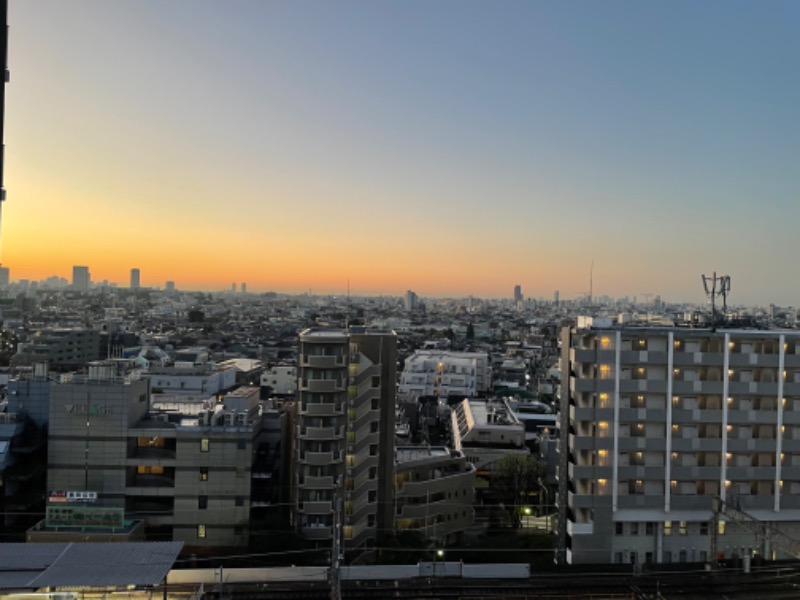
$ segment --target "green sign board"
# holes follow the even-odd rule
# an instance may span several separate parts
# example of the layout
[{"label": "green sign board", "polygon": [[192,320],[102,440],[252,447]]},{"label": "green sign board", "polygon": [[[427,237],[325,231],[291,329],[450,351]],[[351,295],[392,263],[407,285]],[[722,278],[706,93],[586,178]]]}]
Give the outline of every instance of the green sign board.
[{"label": "green sign board", "polygon": [[115,507],[66,506],[46,506],[46,527],[53,528],[65,527],[72,528],[115,529],[124,528],[124,509]]}]

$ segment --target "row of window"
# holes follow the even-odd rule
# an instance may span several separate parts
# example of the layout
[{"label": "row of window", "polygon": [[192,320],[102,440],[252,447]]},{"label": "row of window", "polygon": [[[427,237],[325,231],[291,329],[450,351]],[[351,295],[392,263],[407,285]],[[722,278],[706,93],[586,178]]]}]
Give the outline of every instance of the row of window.
[{"label": "row of window", "polygon": [[[668,536],[677,535],[684,536],[691,532],[704,536],[709,535],[709,522],[690,523],[686,521],[665,521],[663,524],[663,535]],[[615,535],[621,536],[625,535],[634,536],[642,535],[651,536],[655,533],[657,524],[653,522],[639,523],[641,522],[615,522]],[[725,534],[725,521],[720,520],[718,532],[721,536]]]}]

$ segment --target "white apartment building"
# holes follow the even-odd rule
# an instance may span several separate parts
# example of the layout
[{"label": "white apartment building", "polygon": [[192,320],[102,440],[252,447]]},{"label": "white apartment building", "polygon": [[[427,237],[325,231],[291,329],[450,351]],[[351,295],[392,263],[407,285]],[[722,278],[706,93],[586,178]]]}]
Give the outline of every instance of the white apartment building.
[{"label": "white apartment building", "polygon": [[495,463],[510,453],[529,454],[525,441],[525,426],[514,414],[505,399],[482,400],[484,399],[465,399],[461,402],[453,405],[450,417],[453,446],[456,451],[463,452],[467,460],[476,467],[478,476],[488,478],[495,467]]},{"label": "white apartment building", "polygon": [[295,366],[285,365],[276,365],[261,374],[260,382],[261,388],[270,387],[274,394],[286,395],[290,395],[295,393],[297,389],[297,370]]},{"label": "white apartment building", "polygon": [[437,396],[446,397],[452,395],[474,396],[487,392],[491,381],[491,370],[487,353],[460,352],[437,350],[419,350],[405,360],[405,366],[400,378],[398,393],[416,396]]},{"label": "white apartment building", "polygon": [[[800,336],[799,332],[745,330],[595,326],[584,320],[579,328],[563,329],[558,503],[561,517],[558,538],[561,560],[572,563],[704,562],[724,558],[746,558],[758,554],[768,559],[787,557],[786,548],[775,536],[754,533],[769,523],[791,538],[800,539]],[[741,509],[746,515],[715,515],[716,498]]]}]

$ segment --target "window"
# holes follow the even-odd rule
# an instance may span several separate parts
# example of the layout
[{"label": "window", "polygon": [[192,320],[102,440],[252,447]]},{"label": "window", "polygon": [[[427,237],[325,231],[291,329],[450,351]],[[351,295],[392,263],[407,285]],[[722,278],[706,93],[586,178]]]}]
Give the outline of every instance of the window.
[{"label": "window", "polygon": [[672,522],[670,521],[665,521],[664,524],[664,536],[668,536],[672,535]]},{"label": "window", "polygon": [[199,524],[197,527],[197,537],[202,539],[207,537],[206,536],[206,525],[204,524]]},{"label": "window", "polygon": [[[679,535],[683,536],[687,535],[687,522],[685,521],[680,521],[679,524]],[[680,562],[684,562],[686,561],[682,561]]]},{"label": "window", "polygon": [[200,448],[201,452],[209,452],[210,443],[208,438],[202,438],[200,441]]},{"label": "window", "polygon": [[200,481],[208,481],[209,474],[208,467],[200,467]]},{"label": "window", "polygon": [[653,535],[654,530],[652,522],[647,522],[645,525],[645,532],[647,536]]},{"label": "window", "polygon": [[618,535],[623,535],[623,523],[621,522],[616,522],[615,525],[615,534]]},{"label": "window", "polygon": [[204,495],[200,495],[202,496],[198,496],[198,509],[202,510],[207,509],[208,503],[208,497]]},{"label": "window", "polygon": [[241,439],[237,440],[237,449],[240,450],[245,450],[246,448],[246,440],[244,439]]},{"label": "window", "polygon": [[634,522],[630,524],[631,530],[631,535],[636,536],[638,536],[639,532],[639,524],[638,522]]},{"label": "window", "polygon": [[240,507],[244,506],[244,497],[242,496],[236,496],[235,499],[235,506]]}]

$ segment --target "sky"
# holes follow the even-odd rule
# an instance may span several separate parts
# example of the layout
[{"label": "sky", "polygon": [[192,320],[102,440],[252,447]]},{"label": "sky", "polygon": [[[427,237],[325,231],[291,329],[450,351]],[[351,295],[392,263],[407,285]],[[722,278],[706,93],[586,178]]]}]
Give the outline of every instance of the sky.
[{"label": "sky", "polygon": [[526,297],[574,299],[588,292],[591,271],[595,296],[659,294],[667,301],[703,302],[702,273],[731,275],[731,304],[800,305],[800,184],[800,2],[722,0],[655,2],[412,0],[401,1],[134,0],[9,0],[9,81],[6,87],[5,144],[7,201],[3,204],[1,258],[14,280],[71,277],[72,265],[89,265],[93,279],[128,284],[130,268],[140,268],[144,286],[161,287],[170,279],[181,289],[225,289],[245,281],[251,291],[344,293],[401,295],[409,288],[421,296],[511,297],[517,283]]}]

